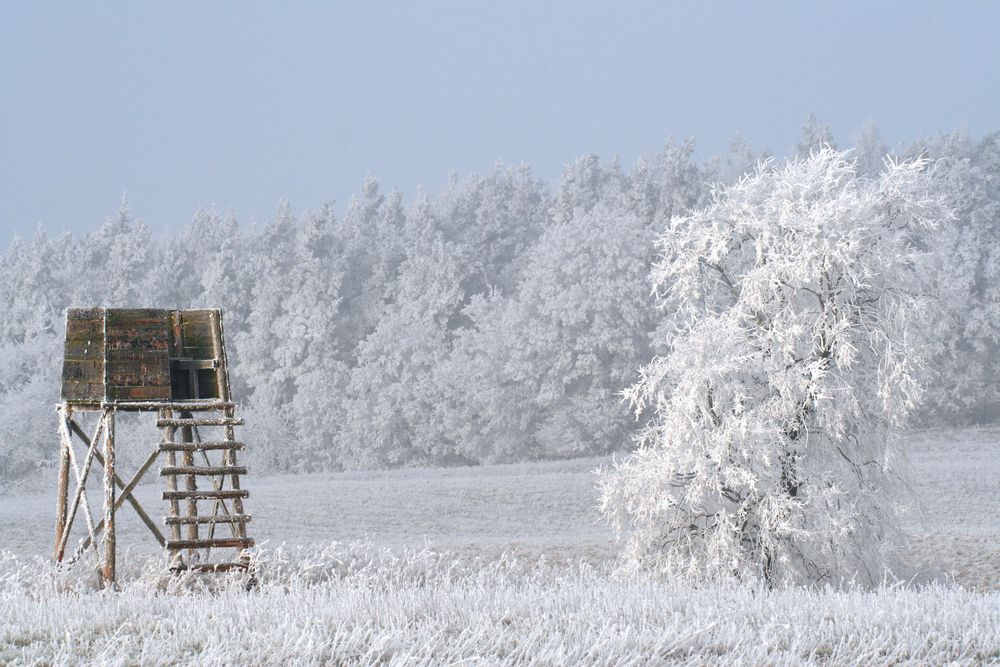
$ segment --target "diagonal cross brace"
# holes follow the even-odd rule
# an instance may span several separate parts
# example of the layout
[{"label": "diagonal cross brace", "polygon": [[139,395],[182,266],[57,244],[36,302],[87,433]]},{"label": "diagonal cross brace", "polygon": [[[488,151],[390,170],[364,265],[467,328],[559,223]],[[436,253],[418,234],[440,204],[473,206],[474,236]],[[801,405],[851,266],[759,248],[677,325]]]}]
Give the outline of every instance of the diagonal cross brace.
[{"label": "diagonal cross brace", "polygon": [[[153,534],[161,546],[165,546],[166,541],[159,529],[132,494],[142,477],[158,458],[159,453],[158,449],[153,451],[136,473],[128,484],[124,483],[120,477],[115,472],[114,479],[121,492],[114,505],[116,510],[122,506],[127,499],[140,518]],[[85,444],[90,444],[90,440],[78,424],[71,419],[69,425],[73,432],[82,439]],[[94,529],[94,538],[103,529],[104,523],[103,518]],[[82,551],[89,547],[92,539],[88,537],[78,551]],[[103,458],[95,448],[95,457],[101,465],[105,464]]]},{"label": "diagonal cross brace", "polygon": [[78,465],[68,426],[72,419],[64,416],[60,420],[60,433],[62,441],[62,446],[66,448],[73,471],[77,481],[77,488],[64,527],[57,550],[57,560],[62,561],[71,528],[82,499],[87,528],[92,542],[95,536],[93,519],[86,493],[86,483],[96,451],[96,444],[99,440],[105,421],[105,415],[102,414],[92,438],[84,438],[88,445],[88,451],[85,458],[82,471]]}]

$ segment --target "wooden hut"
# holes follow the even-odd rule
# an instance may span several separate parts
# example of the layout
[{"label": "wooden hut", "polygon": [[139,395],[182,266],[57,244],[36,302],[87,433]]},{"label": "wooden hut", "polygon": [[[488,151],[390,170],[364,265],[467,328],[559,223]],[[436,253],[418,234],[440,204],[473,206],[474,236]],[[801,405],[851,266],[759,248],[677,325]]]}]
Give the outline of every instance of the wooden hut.
[{"label": "wooden hut", "polygon": [[[244,423],[235,417],[235,404],[231,401],[221,311],[215,310],[120,309],[99,307],[67,310],[59,431],[61,440],[54,561],[64,562],[72,526],[82,508],[87,531],[70,560],[76,560],[92,547],[97,552],[102,578],[111,583],[115,580],[116,553],[115,514],[128,501],[167,552],[171,570],[217,571],[238,568],[249,570],[249,548],[254,545],[245,532],[251,517],[244,512],[243,501],[249,493],[239,483],[247,468],[237,465],[235,453],[245,446],[235,438],[235,428]],[[115,414],[122,411],[157,412],[156,427],[161,430],[161,438],[127,484],[115,470]],[[167,501],[166,538],[131,493],[143,476],[161,456],[165,461],[159,472],[167,484],[162,498]],[[104,509],[101,521],[94,523],[86,494],[86,481],[95,460],[104,469]],[[216,556],[227,549],[236,549],[236,556],[220,562]],[[85,429],[84,420],[95,413],[97,422]],[[75,491],[70,498],[70,470],[76,481]],[[207,430],[217,430],[215,435],[202,437]],[[79,455],[77,439],[86,452]]]}]

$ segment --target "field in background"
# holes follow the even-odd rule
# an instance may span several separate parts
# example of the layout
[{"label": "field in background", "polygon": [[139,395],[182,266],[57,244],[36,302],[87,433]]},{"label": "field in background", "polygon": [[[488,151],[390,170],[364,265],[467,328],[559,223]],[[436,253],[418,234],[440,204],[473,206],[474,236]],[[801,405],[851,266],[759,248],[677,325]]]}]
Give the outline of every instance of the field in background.
[{"label": "field in background", "polygon": [[[594,470],[611,462],[607,457],[554,462],[443,469],[424,469],[248,478],[251,535],[268,546],[323,545],[360,540],[388,546],[420,545],[493,554],[507,551],[597,562],[614,557],[616,550],[611,530],[597,519]],[[925,431],[912,434],[907,441],[912,455],[914,495],[919,507],[907,530],[914,536],[914,561],[922,567],[947,572],[963,585],[979,589],[1000,589],[1000,449],[1000,428]],[[0,546],[23,558],[50,554],[55,495],[55,480],[45,479],[41,491],[0,497]],[[119,546],[141,551],[155,552],[155,543],[127,505],[120,514]],[[153,516],[164,512],[159,483],[141,486],[137,495]],[[94,486],[91,497],[101,500],[100,488]]]}]

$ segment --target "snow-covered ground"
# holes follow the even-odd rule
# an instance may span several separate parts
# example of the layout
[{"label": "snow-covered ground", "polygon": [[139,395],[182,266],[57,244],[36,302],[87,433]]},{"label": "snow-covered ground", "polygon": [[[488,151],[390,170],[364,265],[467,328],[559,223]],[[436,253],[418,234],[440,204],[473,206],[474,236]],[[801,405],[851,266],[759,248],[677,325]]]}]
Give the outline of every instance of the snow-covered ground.
[{"label": "snow-covered ground", "polygon": [[[145,568],[156,569],[152,539],[125,508],[118,543],[133,552],[120,560],[126,583],[119,593],[66,594],[58,579],[32,557],[49,555],[55,489],[0,497],[0,545],[14,552],[0,558],[0,662],[72,662],[229,664],[315,662],[437,664],[479,662],[643,664],[647,661],[785,663],[1000,662],[1000,455],[1000,428],[925,431],[909,436],[915,494],[921,510],[907,528],[914,538],[914,561],[926,570],[949,572],[967,591],[951,585],[863,592],[799,591],[762,595],[735,588],[692,589],[643,576],[623,579],[615,570],[615,542],[608,528],[597,521],[593,472],[609,458],[506,466],[248,478],[252,535],[262,542],[261,588],[252,596],[229,584],[210,594],[168,577],[137,575]],[[138,493],[147,509],[158,510],[160,486],[148,485]]]},{"label": "snow-covered ground", "polygon": [[883,589],[876,591],[787,590],[767,593],[733,585],[693,587],[644,575],[620,576],[607,567],[504,558],[483,561],[418,549],[391,552],[370,546],[339,545],[306,553],[269,554],[263,564],[261,588],[249,594],[235,581],[217,583],[211,592],[183,579],[153,576],[129,582],[116,592],[66,591],[37,568],[0,561],[0,663],[26,664],[351,665],[487,665],[816,664],[857,665],[906,664],[982,664],[1000,661],[1000,592],[976,593],[949,586]]}]

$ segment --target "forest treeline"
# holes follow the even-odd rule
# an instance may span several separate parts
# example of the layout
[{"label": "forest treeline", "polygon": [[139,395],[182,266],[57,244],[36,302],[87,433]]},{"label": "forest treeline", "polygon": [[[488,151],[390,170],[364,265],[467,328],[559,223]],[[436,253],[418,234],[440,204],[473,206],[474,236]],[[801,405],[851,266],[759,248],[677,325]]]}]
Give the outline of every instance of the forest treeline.
[{"label": "forest treeline", "polygon": [[[587,154],[566,167],[557,183],[547,184],[524,166],[498,166],[485,175],[454,176],[436,198],[418,193],[410,203],[369,177],[338,219],[331,205],[295,216],[286,204],[263,226],[241,226],[231,214],[201,210],[184,226],[157,237],[124,206],[91,234],[16,238],[0,261],[0,485],[52,464],[57,452],[54,406],[59,398],[64,309],[71,306],[223,308],[235,395],[247,420],[248,453],[256,472],[467,464],[589,455],[624,449],[645,416],[633,414],[620,393],[661,348],[670,319],[657,311],[649,273],[657,254],[654,239],[670,218],[706,204],[719,184],[733,183],[765,157],[736,139],[729,154],[697,162],[692,141],[672,142],[628,168]],[[859,178],[878,174],[887,159],[925,155],[955,211],[945,242],[924,249],[935,257],[936,279],[948,285],[949,302],[936,355],[939,378],[921,411],[923,424],[987,421],[998,416],[1000,292],[1000,132],[978,139],[960,131],[924,139],[889,152],[870,123],[852,140]],[[796,150],[802,155],[835,140],[811,115]],[[154,442],[159,434],[147,423],[131,428],[132,437]]]}]

